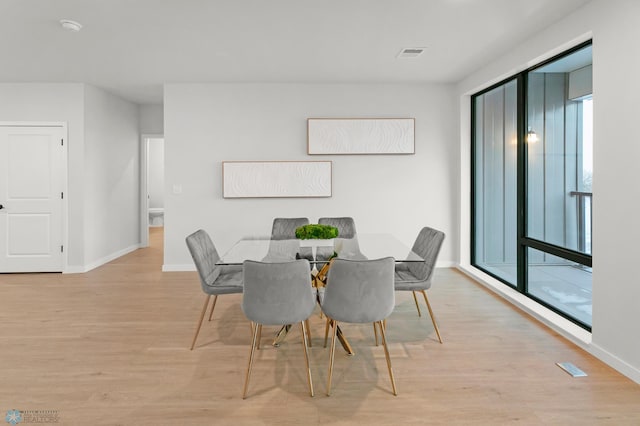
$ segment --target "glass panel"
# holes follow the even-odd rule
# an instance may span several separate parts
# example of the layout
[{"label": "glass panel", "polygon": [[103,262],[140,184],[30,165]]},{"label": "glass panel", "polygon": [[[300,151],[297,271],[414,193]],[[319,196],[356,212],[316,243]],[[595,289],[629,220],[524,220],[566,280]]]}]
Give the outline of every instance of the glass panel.
[{"label": "glass panel", "polygon": [[227,252],[222,255],[217,264],[230,264],[240,265],[246,260],[269,262],[289,261],[301,256],[309,259],[312,264],[320,260],[304,256],[305,252],[311,255],[324,253],[326,259],[335,251],[339,257],[358,260],[369,259],[376,259],[389,256],[393,257],[398,262],[423,262],[423,258],[391,234],[373,234],[359,233],[355,238],[339,238],[323,240],[301,240],[297,239],[271,240],[269,236],[261,237],[252,237],[244,238],[236,242]]},{"label": "glass panel", "polygon": [[591,45],[527,73],[527,236],[559,246],[586,253],[591,253],[591,207],[592,203],[591,180],[593,167],[592,140],[591,61]]},{"label": "glass panel", "polygon": [[589,326],[592,324],[592,269],[588,267],[528,247],[528,293],[560,311],[572,317]]},{"label": "glass panel", "polygon": [[578,204],[578,250],[590,254],[592,253],[592,243],[591,239],[592,223],[591,219],[592,203],[592,186],[593,164],[593,101],[590,96],[582,101],[582,148],[583,148],[581,177],[582,179],[579,183],[579,189],[582,193],[576,195],[576,200]]},{"label": "glass panel", "polygon": [[517,120],[517,91],[516,80],[511,81],[474,98],[474,188],[475,205],[474,218],[474,264],[516,286],[517,280]]}]

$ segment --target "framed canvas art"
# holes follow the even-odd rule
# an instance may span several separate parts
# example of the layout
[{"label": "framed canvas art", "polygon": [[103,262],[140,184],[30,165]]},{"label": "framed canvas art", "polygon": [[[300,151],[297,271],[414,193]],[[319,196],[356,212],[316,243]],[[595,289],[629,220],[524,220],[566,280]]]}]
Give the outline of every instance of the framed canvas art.
[{"label": "framed canvas art", "polygon": [[223,198],[266,198],[289,197],[332,197],[332,161],[227,161],[222,163],[223,179]]},{"label": "framed canvas art", "polygon": [[339,118],[309,118],[307,122],[308,126],[308,137],[307,152],[311,155],[354,154],[415,154],[415,118],[367,118],[361,119]]}]

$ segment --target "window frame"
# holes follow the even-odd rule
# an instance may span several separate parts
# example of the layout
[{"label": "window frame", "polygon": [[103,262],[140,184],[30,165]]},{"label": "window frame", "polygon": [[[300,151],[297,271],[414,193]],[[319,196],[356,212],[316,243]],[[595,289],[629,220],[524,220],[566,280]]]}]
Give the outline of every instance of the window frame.
[{"label": "window frame", "polygon": [[[528,161],[525,139],[527,133],[528,101],[527,96],[528,74],[533,71],[574,53],[588,46],[592,46],[592,40],[590,39],[545,60],[516,74],[510,76],[475,93],[470,96],[471,108],[471,149],[470,168],[471,172],[470,217],[470,261],[471,265],[563,317],[585,329],[591,331],[592,327],[528,292],[528,263],[527,254],[529,247],[592,268],[592,255],[560,246],[527,236],[527,202],[528,188],[527,183]],[[514,284],[479,265],[476,258],[476,245],[477,241],[476,216],[477,199],[476,188],[476,156],[477,152],[476,143],[476,98],[516,80],[516,118],[517,140],[516,178],[517,192],[517,214],[516,223],[517,245],[517,278]]]}]

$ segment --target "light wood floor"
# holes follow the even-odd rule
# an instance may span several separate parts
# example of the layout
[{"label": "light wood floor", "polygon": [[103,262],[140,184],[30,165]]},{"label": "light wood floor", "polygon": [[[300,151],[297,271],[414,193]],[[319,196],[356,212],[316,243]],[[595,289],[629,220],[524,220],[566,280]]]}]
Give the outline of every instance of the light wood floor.
[{"label": "light wood floor", "polygon": [[[392,396],[382,347],[374,347],[372,326],[344,325],[344,330],[357,353],[352,358],[337,350],[331,398],[325,396],[329,350],[322,347],[323,322],[316,313],[311,320],[313,343],[310,356],[316,396],[308,397],[299,331],[296,327],[278,350],[267,343],[276,329],[264,327],[262,348],[258,353],[247,400],[241,398],[250,341],[249,326],[240,309],[241,295],[220,296],[213,321],[204,324],[195,351],[188,350],[204,297],[195,273],[162,273],[161,229],[152,228],[151,248],[141,249],[85,274],[30,274],[0,275],[0,416],[10,410],[56,410],[61,424],[96,425],[340,425],[465,424],[640,425],[640,386],[623,376],[452,269],[438,270],[429,294],[445,344],[439,344],[428,316],[418,318],[410,293],[397,293],[397,307],[388,322],[388,337],[399,396]],[[590,375],[574,379],[554,364],[560,361],[571,361]]]}]

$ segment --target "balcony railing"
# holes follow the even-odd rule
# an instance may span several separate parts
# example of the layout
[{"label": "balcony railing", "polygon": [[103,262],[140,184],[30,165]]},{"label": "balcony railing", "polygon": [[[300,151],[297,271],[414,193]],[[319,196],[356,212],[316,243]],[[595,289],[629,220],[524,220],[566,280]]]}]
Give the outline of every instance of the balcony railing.
[{"label": "balcony railing", "polygon": [[578,228],[577,230],[578,240],[578,250],[583,253],[592,254],[592,192],[575,191],[571,191],[570,195],[576,197],[577,205],[577,214],[578,220],[577,224]]}]

